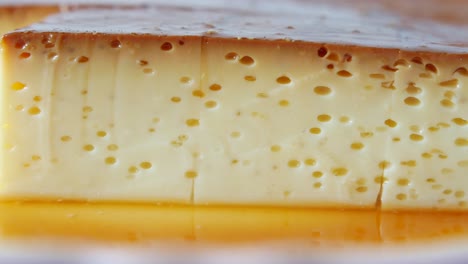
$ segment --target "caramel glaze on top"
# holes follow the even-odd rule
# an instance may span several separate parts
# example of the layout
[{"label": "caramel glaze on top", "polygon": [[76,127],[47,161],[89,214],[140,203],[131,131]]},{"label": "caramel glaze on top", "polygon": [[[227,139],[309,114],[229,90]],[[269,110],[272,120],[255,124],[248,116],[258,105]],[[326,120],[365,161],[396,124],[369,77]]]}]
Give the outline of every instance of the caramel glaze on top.
[{"label": "caramel glaze on top", "polygon": [[127,35],[168,36],[186,36],[237,39],[255,39],[273,41],[325,43],[333,45],[347,45],[412,51],[449,53],[465,60],[468,54],[468,15],[468,7],[463,0],[435,0],[423,1],[385,0],[381,1],[361,0],[354,1],[338,0],[327,1],[323,0],[296,0],[284,1],[248,0],[236,2],[207,0],[194,3],[187,0],[176,0],[170,5],[157,0],[143,6],[138,5],[133,8],[92,8],[88,5],[85,9],[75,5],[66,12],[53,15],[44,21],[8,34],[4,39],[7,43],[39,33],[67,33],[89,35]]}]

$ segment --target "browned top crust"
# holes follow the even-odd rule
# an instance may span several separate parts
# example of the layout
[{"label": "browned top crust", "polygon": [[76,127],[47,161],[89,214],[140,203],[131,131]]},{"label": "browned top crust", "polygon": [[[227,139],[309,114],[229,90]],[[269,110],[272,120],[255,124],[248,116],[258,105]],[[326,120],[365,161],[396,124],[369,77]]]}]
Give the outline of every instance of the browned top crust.
[{"label": "browned top crust", "polygon": [[468,6],[463,0],[395,1],[386,0],[382,1],[362,0],[349,1],[343,0],[317,0],[309,1],[303,0],[277,1],[258,0],[240,1],[227,5],[228,1],[219,1],[207,0],[189,4],[189,0],[177,0],[172,4],[161,4],[162,1],[149,1],[145,7],[129,8],[71,8],[75,11],[57,14],[42,22],[10,34],[29,32],[85,33],[98,34],[174,36],[206,36],[220,38],[255,39],[293,41],[350,45],[416,51],[428,51],[458,54],[468,54],[468,14]]}]

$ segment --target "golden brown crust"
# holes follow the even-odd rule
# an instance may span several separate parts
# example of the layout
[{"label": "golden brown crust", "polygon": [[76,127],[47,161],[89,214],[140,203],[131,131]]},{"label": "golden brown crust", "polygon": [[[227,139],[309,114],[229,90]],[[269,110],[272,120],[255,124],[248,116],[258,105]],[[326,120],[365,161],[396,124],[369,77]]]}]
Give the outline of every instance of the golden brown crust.
[{"label": "golden brown crust", "polygon": [[[419,1],[387,0],[379,1],[359,0],[355,1],[339,0],[326,1],[320,0],[306,1],[302,0],[274,1],[251,0],[251,1],[235,3],[230,6],[222,5],[213,1],[203,1],[191,4],[180,1],[175,5],[169,5],[161,1],[152,1],[144,7],[140,5],[111,6],[107,4],[83,5],[78,4],[72,5],[68,3],[60,5],[60,10],[72,10],[72,13],[62,13],[20,31],[23,35],[26,31],[39,32],[81,33],[85,36],[102,34],[120,36],[138,34],[139,39],[142,35],[210,37],[224,39],[253,39],[283,42],[308,42],[342,46],[355,46],[414,51],[424,51],[457,54],[468,54],[468,32],[464,30],[468,22],[467,16],[456,14],[466,14],[468,7],[459,0],[442,0]],[[49,6],[3,7],[3,12],[19,12],[25,8],[40,10],[48,13],[59,12],[58,4]]]},{"label": "golden brown crust", "polygon": [[328,4],[306,5],[307,11],[301,11],[301,4],[292,4],[283,11],[279,11],[283,6],[278,3],[275,9],[273,4],[263,12],[261,8],[246,10],[231,8],[220,9],[216,7],[188,8],[155,6],[150,8],[139,8],[128,10],[115,9],[83,10],[56,15],[42,23],[36,24],[20,31],[81,33],[120,35],[133,34],[145,35],[200,36],[224,38],[239,38],[290,41],[298,41],[344,45],[410,50],[433,51],[464,54],[468,53],[468,33],[459,25],[452,25],[430,22],[416,18],[411,20],[411,24],[401,18],[400,14],[387,9],[378,9],[374,12],[364,12],[359,8],[344,5],[338,6]]},{"label": "golden brown crust", "polygon": [[468,67],[468,54],[464,54],[441,52],[437,52],[432,50],[414,51],[403,50],[396,48],[388,48],[365,46],[340,44],[334,43],[325,43],[301,41],[293,41],[281,39],[276,40],[262,39],[253,39],[211,36],[172,35],[134,34],[87,33],[42,32],[30,31],[24,32],[15,32],[5,35],[3,39],[3,45],[6,49],[18,47],[26,43],[33,42],[34,39],[65,38],[71,38],[77,41],[81,39],[93,40],[98,39],[107,39],[111,47],[113,41],[117,40],[129,44],[162,39],[172,42],[183,42],[189,40],[197,40],[204,43],[217,43],[221,45],[232,43],[242,43],[243,45],[260,46],[266,47],[271,46],[281,47],[288,46],[293,46],[299,49],[316,49],[318,54],[320,49],[342,53],[357,54],[371,54],[377,58],[388,58],[393,59],[396,64],[398,59],[403,58],[409,60],[412,58],[421,59],[421,61],[439,62],[448,61],[452,61],[456,62],[457,68],[464,66]]}]

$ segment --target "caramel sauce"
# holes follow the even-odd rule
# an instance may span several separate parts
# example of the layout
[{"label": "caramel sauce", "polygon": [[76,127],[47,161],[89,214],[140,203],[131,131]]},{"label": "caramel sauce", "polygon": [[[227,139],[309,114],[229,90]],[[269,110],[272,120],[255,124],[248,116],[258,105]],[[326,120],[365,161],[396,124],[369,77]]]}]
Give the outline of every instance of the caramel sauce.
[{"label": "caramel sauce", "polygon": [[87,241],[101,243],[143,244],[156,241],[180,241],[197,244],[248,244],[254,242],[285,241],[300,241],[312,246],[362,244],[372,244],[377,245],[390,243],[394,244],[412,242],[416,243],[455,238],[468,238],[468,214],[451,212],[380,212],[372,210],[343,210],[229,207],[208,207],[108,204],[62,203],[3,202],[0,206],[0,217],[1,239],[59,239]]}]

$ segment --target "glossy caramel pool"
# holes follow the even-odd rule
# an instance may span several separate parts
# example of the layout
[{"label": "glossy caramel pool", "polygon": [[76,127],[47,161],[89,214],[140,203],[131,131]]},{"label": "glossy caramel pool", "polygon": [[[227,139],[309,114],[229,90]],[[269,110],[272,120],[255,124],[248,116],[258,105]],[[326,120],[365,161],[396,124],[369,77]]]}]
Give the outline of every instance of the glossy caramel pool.
[{"label": "glossy caramel pool", "polygon": [[396,213],[375,211],[300,209],[221,207],[198,207],[142,205],[68,203],[41,203],[7,202],[0,204],[0,225],[2,239],[59,239],[87,241],[102,243],[120,243],[143,244],[156,241],[174,241],[195,244],[213,243],[220,244],[248,244],[254,242],[283,241],[300,241],[310,246],[342,246],[352,244],[373,244],[411,242],[430,242],[456,238],[468,238],[468,213],[430,212],[404,212]]}]

